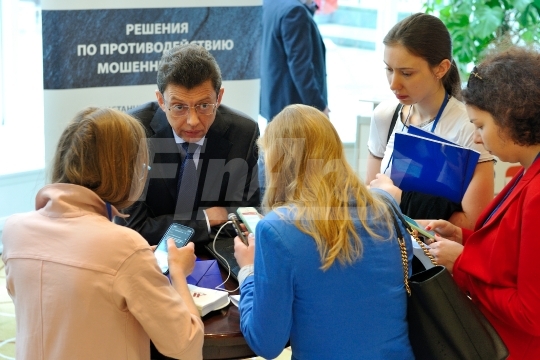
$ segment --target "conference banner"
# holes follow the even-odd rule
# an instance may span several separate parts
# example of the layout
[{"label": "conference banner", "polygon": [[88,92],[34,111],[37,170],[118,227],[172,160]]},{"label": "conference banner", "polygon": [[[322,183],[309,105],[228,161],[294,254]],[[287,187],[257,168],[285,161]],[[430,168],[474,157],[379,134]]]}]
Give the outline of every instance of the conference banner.
[{"label": "conference banner", "polygon": [[43,0],[42,11],[44,93],[46,167],[50,163],[59,137],[68,121],[80,110],[88,106],[112,107],[124,111],[149,101],[155,100],[157,68],[163,52],[178,44],[197,43],[211,52],[221,67],[224,91],[223,103],[244,112],[257,120],[259,105],[259,44],[261,36],[262,0],[197,0],[144,2],[139,0],[109,2],[103,1]]}]

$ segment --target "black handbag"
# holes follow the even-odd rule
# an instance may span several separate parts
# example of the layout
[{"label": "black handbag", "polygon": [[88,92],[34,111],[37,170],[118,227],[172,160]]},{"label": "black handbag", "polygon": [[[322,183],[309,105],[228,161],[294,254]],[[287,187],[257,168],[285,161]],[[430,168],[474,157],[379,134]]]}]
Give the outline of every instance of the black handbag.
[{"label": "black handbag", "polygon": [[[416,359],[423,360],[450,359],[493,360],[506,359],[509,354],[507,348],[494,328],[468,297],[459,289],[448,270],[443,266],[437,264],[422,241],[421,242],[398,210],[390,202],[402,257],[405,285],[409,295],[407,316],[409,329],[409,339]],[[398,217],[409,233],[419,244],[435,266],[427,270],[418,273],[408,278],[408,271],[407,252],[403,235],[398,224]]]}]

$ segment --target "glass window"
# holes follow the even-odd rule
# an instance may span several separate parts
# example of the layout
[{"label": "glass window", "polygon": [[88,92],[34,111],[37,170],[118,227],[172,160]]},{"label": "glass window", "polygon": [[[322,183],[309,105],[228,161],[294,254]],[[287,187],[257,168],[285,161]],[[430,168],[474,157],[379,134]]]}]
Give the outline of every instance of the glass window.
[{"label": "glass window", "polygon": [[386,98],[392,97],[384,70],[382,41],[387,32],[400,20],[409,15],[422,10],[422,1],[418,0],[316,0],[320,8],[315,17],[326,46],[327,73],[330,119],[336,128],[345,146],[346,153],[353,167],[361,177],[365,171],[367,154],[367,138],[369,130],[369,121],[374,105]]},{"label": "glass window", "polygon": [[0,176],[44,168],[44,126],[42,81],[43,77],[42,64],[41,9],[38,0],[34,1],[0,0],[0,7],[0,80],[0,113],[1,117],[0,126]]},{"label": "glass window", "polygon": [[368,114],[371,110],[373,105],[370,101],[378,101],[392,95],[388,87],[384,69],[382,39],[394,24],[411,14],[422,10],[422,0],[390,0],[386,1],[372,0],[318,0],[320,8],[315,17],[327,49],[327,71],[330,117],[345,143],[355,143],[355,133],[351,131],[351,126],[355,126],[357,115]]}]

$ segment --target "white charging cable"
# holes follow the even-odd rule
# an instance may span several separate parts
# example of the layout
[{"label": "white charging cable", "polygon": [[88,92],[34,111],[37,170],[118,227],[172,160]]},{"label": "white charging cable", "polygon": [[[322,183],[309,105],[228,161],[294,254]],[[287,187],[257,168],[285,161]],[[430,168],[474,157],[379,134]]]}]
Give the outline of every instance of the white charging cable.
[{"label": "white charging cable", "polygon": [[222,225],[217,232],[212,243],[213,250],[215,255],[222,259],[223,261],[227,266],[228,274],[226,279],[220,284],[215,287],[215,289],[220,290],[222,290],[231,293],[235,292],[239,290],[240,286],[233,290],[228,290],[224,288],[220,287],[222,286],[229,280],[231,273],[231,268],[228,262],[223,256],[218,253],[215,247],[215,243],[222,229],[227,225],[233,223],[230,221],[228,221]]}]

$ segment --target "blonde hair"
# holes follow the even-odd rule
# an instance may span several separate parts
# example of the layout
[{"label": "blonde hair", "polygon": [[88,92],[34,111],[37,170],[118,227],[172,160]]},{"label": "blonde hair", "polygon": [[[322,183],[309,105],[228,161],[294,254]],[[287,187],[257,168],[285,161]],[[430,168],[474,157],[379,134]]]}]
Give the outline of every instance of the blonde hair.
[{"label": "blonde hair", "polygon": [[56,183],[67,183],[83,186],[93,191],[103,200],[110,203],[119,209],[126,208],[139,198],[143,191],[147,174],[148,150],[144,128],[136,119],[122,112],[113,109],[89,107],[79,112],[67,126],[60,138],[55,155],[51,173],[51,182]]},{"label": "blonde hair", "polygon": [[[337,260],[342,264],[351,264],[362,256],[363,244],[355,229],[353,220],[350,212],[351,200],[355,200],[359,220],[371,237],[382,238],[374,232],[374,227],[381,228],[380,223],[390,231],[391,227],[391,220],[386,206],[382,200],[372,195],[355,173],[345,158],[342,143],[337,132],[327,117],[317,109],[304,105],[290,105],[280,112],[268,125],[263,136],[258,141],[265,158],[266,174],[266,190],[263,200],[263,207],[266,212],[281,207],[289,208],[295,216],[294,224],[301,231],[314,238],[321,258],[322,269],[327,270]],[[372,210],[371,219],[382,219],[375,225],[367,223],[368,207]]]}]

